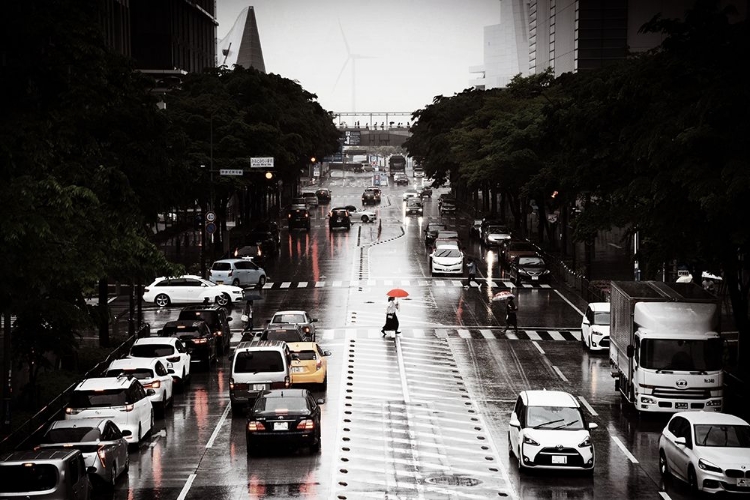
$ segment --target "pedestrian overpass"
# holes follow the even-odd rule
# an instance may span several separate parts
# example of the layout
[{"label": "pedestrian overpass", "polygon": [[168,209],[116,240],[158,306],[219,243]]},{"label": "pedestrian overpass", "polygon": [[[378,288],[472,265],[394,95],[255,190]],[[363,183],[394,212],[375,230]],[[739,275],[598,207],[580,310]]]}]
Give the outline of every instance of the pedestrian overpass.
[{"label": "pedestrian overpass", "polygon": [[410,135],[409,127],[412,123],[411,118],[413,112],[334,112],[335,124],[344,136],[344,146],[361,146],[365,147],[378,146],[401,146]]}]

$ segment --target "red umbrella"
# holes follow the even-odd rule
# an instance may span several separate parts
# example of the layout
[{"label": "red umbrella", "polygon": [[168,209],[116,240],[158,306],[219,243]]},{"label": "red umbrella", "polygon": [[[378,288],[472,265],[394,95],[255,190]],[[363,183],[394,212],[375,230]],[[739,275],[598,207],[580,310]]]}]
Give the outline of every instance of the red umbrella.
[{"label": "red umbrella", "polygon": [[408,292],[402,289],[397,288],[389,291],[387,294],[388,297],[400,298],[404,298],[409,296]]},{"label": "red umbrella", "polygon": [[513,294],[509,291],[508,290],[504,290],[497,293],[492,297],[492,301],[504,301],[509,299],[510,298],[515,298]]}]

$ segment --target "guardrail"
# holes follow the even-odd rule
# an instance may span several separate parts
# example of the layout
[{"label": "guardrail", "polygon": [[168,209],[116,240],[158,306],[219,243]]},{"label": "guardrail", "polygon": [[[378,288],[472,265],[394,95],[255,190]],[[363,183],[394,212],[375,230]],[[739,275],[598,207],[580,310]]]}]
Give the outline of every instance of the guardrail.
[{"label": "guardrail", "polygon": [[87,372],[79,380],[72,384],[59,395],[43,407],[33,416],[0,442],[0,451],[5,452],[19,449],[25,446],[53,420],[58,420],[69,400],[70,394],[81,381],[85,379],[102,375],[111,362],[122,357],[129,352],[130,348],[137,338],[150,331],[150,324],[143,324],[135,333],[112,351],[105,360],[100,362]]}]

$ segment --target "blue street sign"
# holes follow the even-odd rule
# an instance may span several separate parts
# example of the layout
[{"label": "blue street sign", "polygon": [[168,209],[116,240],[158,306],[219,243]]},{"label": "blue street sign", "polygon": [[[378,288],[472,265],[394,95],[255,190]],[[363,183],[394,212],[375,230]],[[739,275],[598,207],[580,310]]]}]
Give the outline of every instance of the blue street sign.
[{"label": "blue street sign", "polygon": [[210,222],[206,224],[206,232],[209,234],[213,234],[215,233],[217,228],[215,223],[211,222]]}]

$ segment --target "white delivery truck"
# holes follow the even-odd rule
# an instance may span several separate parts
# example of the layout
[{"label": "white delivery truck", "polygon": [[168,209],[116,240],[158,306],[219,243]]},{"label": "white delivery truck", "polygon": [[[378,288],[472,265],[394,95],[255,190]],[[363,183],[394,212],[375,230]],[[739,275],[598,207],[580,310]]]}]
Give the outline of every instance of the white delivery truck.
[{"label": "white delivery truck", "polygon": [[723,375],[722,371],[723,341],[718,332],[720,304],[717,298],[694,283],[632,282],[612,282],[611,291],[610,345],[609,350],[615,389],[638,410],[644,412],[670,412],[700,410],[721,412],[723,405]]}]

